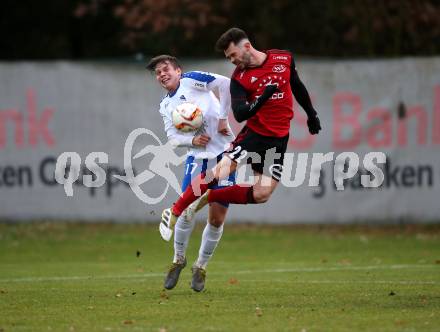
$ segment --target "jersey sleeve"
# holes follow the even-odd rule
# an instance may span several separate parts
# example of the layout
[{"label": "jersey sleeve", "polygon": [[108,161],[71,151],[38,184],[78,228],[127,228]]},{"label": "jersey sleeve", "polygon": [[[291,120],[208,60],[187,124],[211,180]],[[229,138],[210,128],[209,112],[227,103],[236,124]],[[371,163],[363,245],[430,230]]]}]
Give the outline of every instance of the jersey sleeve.
[{"label": "jersey sleeve", "polygon": [[219,95],[220,103],[220,111],[219,118],[224,119],[228,118],[228,115],[231,109],[230,81],[230,79],[224,76],[216,74],[212,74],[215,75],[215,80],[211,81],[207,86],[208,90],[212,91],[217,90]]},{"label": "jersey sleeve", "polygon": [[226,119],[231,108],[231,98],[229,90],[230,83],[230,79],[224,76],[213,73],[209,73],[196,71],[185,73],[181,77],[186,79],[186,84],[195,89],[206,91],[218,91],[220,102],[220,110],[219,119]]},{"label": "jersey sleeve", "polygon": [[[272,95],[275,90],[270,91],[270,86],[267,86],[263,92],[262,95],[257,98],[250,104],[247,101],[247,93],[245,89],[237,80],[233,78],[230,85],[230,91],[232,102],[232,109],[235,119],[239,122],[245,121],[255,115],[257,112],[263,105]],[[275,85],[271,86],[276,89]]]},{"label": "jersey sleeve", "polygon": [[292,55],[291,66],[291,70],[290,83],[293,94],[298,103],[299,103],[309,117],[316,116],[317,113],[313,107],[310,96],[307,89],[301,80],[298,74],[294,60]]},{"label": "jersey sleeve", "polygon": [[190,71],[192,72],[187,72],[183,74],[182,75],[181,80],[183,80],[186,86],[192,88],[199,90],[206,91],[208,91],[208,87],[207,89],[208,84],[215,80],[217,78],[213,75],[215,74],[205,72],[195,71]]},{"label": "jersey sleeve", "polygon": [[163,109],[162,105],[161,104],[160,113],[161,115],[164,123],[164,127],[168,140],[173,146],[178,147],[191,147],[193,146],[192,142],[193,138],[193,136],[188,136],[181,133],[174,127],[171,116]]}]

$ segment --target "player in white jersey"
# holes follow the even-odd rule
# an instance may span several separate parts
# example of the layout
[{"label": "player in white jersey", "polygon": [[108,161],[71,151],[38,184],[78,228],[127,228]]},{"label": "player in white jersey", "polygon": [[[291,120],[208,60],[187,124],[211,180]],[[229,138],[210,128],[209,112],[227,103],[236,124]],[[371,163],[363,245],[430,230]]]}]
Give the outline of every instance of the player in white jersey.
[{"label": "player in white jersey", "polygon": [[[205,173],[209,164],[215,165],[234,138],[227,119],[231,104],[229,88],[230,79],[217,74],[194,71],[182,74],[181,66],[176,58],[168,55],[161,55],[151,59],[147,66],[149,70],[153,71],[159,84],[168,92],[160,104],[160,114],[162,115],[167,136],[173,145],[188,148],[184,177],[182,183],[182,192],[191,182],[191,178],[201,173]],[[196,291],[200,291],[204,288],[207,263],[211,257],[222,235],[224,222],[228,208],[227,204],[212,203],[209,207],[209,214],[208,221],[203,232],[199,255],[192,268],[192,277],[191,288]],[[174,257],[173,262],[165,278],[164,286],[167,290],[176,287],[181,270],[186,266],[186,249],[195,223],[192,219],[193,214],[197,207],[197,201],[176,221],[174,239]],[[173,126],[171,115],[178,105],[185,102],[191,102],[195,104],[203,111],[203,126],[196,132],[185,133],[178,130]],[[217,186],[221,187],[235,184],[235,174],[231,174],[228,180]],[[169,240],[170,234],[160,233],[164,239]],[[166,230],[173,229],[168,225],[164,225]],[[219,100],[215,96],[214,92],[218,92]]]}]

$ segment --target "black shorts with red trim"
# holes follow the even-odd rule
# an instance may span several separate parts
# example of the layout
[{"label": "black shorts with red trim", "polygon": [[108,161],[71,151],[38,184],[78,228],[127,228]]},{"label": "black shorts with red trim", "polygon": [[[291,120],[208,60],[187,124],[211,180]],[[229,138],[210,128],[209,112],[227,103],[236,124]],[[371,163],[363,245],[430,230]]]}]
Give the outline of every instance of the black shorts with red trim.
[{"label": "black shorts with red trim", "polygon": [[245,125],[236,138],[232,143],[232,147],[226,152],[227,156],[238,163],[244,163],[251,164],[251,169],[257,173],[266,175],[271,177],[277,181],[280,181],[282,170],[283,169],[284,155],[288,146],[289,135],[282,137],[272,137],[260,135],[249,128]]}]

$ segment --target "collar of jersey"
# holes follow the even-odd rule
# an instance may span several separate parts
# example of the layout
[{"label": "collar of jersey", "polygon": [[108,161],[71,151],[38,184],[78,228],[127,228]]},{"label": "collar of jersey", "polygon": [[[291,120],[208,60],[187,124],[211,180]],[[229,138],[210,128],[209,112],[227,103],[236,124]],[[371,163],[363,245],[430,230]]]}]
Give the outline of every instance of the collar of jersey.
[{"label": "collar of jersey", "polygon": [[177,92],[180,86],[180,80],[179,83],[177,87],[173,92],[170,92],[166,95],[169,97],[173,97]]}]

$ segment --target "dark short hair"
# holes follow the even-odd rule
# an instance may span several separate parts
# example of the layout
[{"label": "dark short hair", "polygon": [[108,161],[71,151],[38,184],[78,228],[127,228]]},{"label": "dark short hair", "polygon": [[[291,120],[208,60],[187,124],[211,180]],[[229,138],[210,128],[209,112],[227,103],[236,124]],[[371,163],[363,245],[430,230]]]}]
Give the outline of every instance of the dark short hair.
[{"label": "dark short hair", "polygon": [[222,34],[216,43],[216,50],[221,51],[222,51],[226,50],[229,46],[232,41],[236,46],[241,40],[245,39],[249,39],[246,33],[241,29],[234,27],[228,30]]},{"label": "dark short hair", "polygon": [[174,66],[174,68],[182,68],[177,58],[173,56],[169,55],[161,55],[154,57],[150,60],[146,66],[147,69],[153,71],[155,70],[156,65],[162,62],[168,62]]}]

